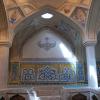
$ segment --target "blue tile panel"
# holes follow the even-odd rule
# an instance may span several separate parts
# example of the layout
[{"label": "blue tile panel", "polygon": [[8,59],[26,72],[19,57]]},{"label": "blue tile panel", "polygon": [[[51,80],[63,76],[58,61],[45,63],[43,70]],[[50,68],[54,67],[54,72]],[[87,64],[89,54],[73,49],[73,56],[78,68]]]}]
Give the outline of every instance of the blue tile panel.
[{"label": "blue tile panel", "polygon": [[78,63],[78,64],[75,65],[71,63],[64,63],[66,62],[59,64],[61,63],[48,63],[48,64],[44,62],[44,64],[42,63],[39,64],[35,63],[36,64],[30,63],[11,63],[9,73],[9,83],[13,83],[12,84],[15,82],[17,84],[26,83],[24,82],[29,83],[31,84],[32,83],[69,83],[73,84],[71,83],[84,82],[85,80],[84,67],[83,65]]}]

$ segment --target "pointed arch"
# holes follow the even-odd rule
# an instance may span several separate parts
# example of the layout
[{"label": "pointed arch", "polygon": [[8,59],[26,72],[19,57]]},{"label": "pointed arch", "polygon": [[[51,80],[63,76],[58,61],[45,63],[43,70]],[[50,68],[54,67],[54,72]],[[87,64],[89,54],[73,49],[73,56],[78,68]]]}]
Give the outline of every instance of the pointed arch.
[{"label": "pointed arch", "polygon": [[[15,35],[12,36],[14,36],[13,39],[13,45],[20,48],[24,42],[30,38],[35,33],[42,28],[47,27],[48,27],[57,31],[63,35],[61,36],[65,36],[69,38],[69,40],[73,41],[73,44],[75,39],[75,38],[78,32],[78,35],[79,33],[81,37],[84,37],[84,33],[82,29],[75,23],[69,18],[63,15],[57,11],[55,10],[51,7],[46,7],[42,8],[43,9],[37,11],[37,12],[26,18],[17,25],[14,31]],[[45,12],[52,13],[54,15],[53,18],[49,19],[49,20],[41,18],[41,15],[45,13],[47,13]],[[19,51],[18,49],[17,51]]]},{"label": "pointed arch", "polygon": [[[56,26],[62,21],[68,24],[80,33],[83,38],[84,36],[84,32],[82,28],[77,24],[71,20],[71,19],[66,16],[62,14],[58,11],[57,12],[54,8],[46,6],[47,7],[43,7],[43,8],[36,11],[36,12],[22,20],[15,28],[14,31],[15,34],[13,38],[14,38],[17,33],[17,35],[21,32],[22,34],[23,31],[27,31],[28,28],[28,32],[30,30],[35,30],[35,31],[42,27],[46,26],[50,26],[51,27],[52,26],[53,28],[53,25]],[[51,19],[49,20],[48,21],[41,18],[41,15],[45,13],[47,13],[46,12],[51,13],[55,16]]]}]

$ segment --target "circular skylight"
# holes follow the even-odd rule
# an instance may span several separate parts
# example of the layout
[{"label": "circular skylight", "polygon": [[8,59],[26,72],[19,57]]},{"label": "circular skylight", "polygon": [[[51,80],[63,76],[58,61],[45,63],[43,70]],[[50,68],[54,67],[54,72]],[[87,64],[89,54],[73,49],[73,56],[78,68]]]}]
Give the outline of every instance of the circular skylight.
[{"label": "circular skylight", "polygon": [[53,14],[49,13],[44,13],[46,14],[42,14],[41,17],[45,19],[49,19],[53,17]]}]

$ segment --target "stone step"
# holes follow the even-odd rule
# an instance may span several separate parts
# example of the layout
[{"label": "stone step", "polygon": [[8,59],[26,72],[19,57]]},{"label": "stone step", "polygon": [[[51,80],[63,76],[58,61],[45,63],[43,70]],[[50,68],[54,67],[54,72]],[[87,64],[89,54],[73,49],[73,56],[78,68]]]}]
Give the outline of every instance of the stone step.
[{"label": "stone step", "polygon": [[41,96],[40,95],[39,100],[61,100],[61,97],[59,96]]}]

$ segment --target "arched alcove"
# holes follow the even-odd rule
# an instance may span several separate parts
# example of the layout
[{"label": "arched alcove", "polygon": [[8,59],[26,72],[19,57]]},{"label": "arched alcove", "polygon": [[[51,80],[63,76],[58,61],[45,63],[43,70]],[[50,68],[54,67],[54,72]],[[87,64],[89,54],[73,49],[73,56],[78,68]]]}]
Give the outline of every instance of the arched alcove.
[{"label": "arched alcove", "polygon": [[[85,82],[84,65],[85,61],[85,57],[84,48],[82,42],[82,30],[74,23],[68,18],[54,11],[45,9],[40,12],[33,15],[28,18],[21,23],[15,30],[16,34],[13,41],[12,46],[10,50],[10,64],[9,73],[10,79],[8,80],[12,83],[21,84],[34,84],[47,83],[45,84],[51,83],[55,83],[60,84],[64,83],[64,84],[68,83]],[[55,16],[54,17],[50,19],[45,19],[41,18],[41,14],[47,12],[51,13]]]},{"label": "arched alcove", "polygon": [[53,59],[53,58],[55,59],[60,58],[58,59],[62,58],[66,58],[67,61],[69,59],[67,58],[72,59],[70,56],[72,56],[67,53],[70,53],[66,51],[66,57],[64,53],[65,53],[63,49],[65,49],[62,47],[68,48],[68,49],[73,55],[74,57],[74,51],[75,45],[70,43],[70,41],[66,40],[58,33],[48,28],[44,28],[46,29],[43,29],[38,32],[36,32],[34,36],[33,36],[24,43],[21,49],[21,54],[22,52],[21,56],[23,56],[20,58],[35,58],[33,59],[37,58],[44,59],[44,58],[49,59],[49,58]]}]

